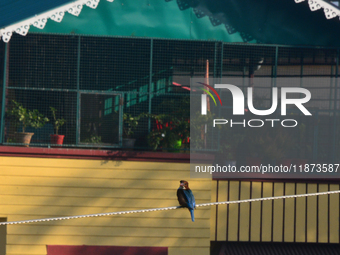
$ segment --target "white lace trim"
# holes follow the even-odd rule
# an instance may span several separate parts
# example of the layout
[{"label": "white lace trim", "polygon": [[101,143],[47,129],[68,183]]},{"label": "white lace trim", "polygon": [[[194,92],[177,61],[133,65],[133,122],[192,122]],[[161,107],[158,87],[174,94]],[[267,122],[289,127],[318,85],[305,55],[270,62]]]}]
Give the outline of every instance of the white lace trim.
[{"label": "white lace trim", "polygon": [[[13,32],[15,32],[23,36],[27,34],[30,27],[32,25],[40,29],[44,28],[49,18],[56,22],[61,22],[64,16],[65,12],[67,12],[75,16],[79,15],[84,5],[85,5],[95,10],[98,5],[100,0],[79,0],[73,2],[54,9],[50,11],[44,13],[14,24],[0,29],[0,37],[5,43],[9,42]],[[106,0],[112,2],[115,0]]]},{"label": "white lace trim", "polygon": [[[329,19],[335,18],[336,16],[340,16],[340,10],[336,7],[322,0],[308,0],[309,8],[310,6],[311,11],[315,11],[320,9],[323,8],[326,18]],[[300,3],[306,0],[295,0],[296,3]]]}]

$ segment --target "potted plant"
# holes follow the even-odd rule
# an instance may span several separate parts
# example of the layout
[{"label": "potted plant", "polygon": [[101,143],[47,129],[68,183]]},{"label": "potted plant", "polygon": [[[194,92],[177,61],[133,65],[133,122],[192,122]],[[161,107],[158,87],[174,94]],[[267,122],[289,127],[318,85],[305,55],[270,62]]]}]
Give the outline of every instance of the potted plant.
[{"label": "potted plant", "polygon": [[101,136],[93,135],[90,136],[90,137],[83,140],[84,143],[95,144],[100,144],[102,143]]},{"label": "potted plant", "polygon": [[221,146],[221,147],[218,154],[216,156],[216,160],[218,163],[219,164],[225,166],[236,166],[236,160],[237,162],[236,155],[236,151],[231,144],[224,144],[219,146]]},{"label": "potted plant", "polygon": [[229,166],[236,166],[239,150],[239,145],[244,141],[245,137],[243,133],[238,130],[228,127],[224,127],[226,128],[221,130],[221,140],[226,142],[221,144],[220,145],[220,157],[223,165]]},{"label": "potted plant", "polygon": [[226,125],[220,128],[218,136],[220,141],[218,147],[218,152],[216,155],[216,161],[220,164],[226,166],[234,166],[241,161],[239,156],[242,156],[244,152],[243,148],[240,148],[245,139],[245,133],[243,129],[238,129],[230,127]]},{"label": "potted plant", "polygon": [[194,152],[206,149],[206,137],[203,131],[206,124],[213,121],[214,115],[209,111],[208,110],[207,115],[203,115],[199,112],[190,117],[190,146],[191,152]]},{"label": "potted plant", "polygon": [[290,132],[281,127],[280,127],[277,132],[275,137],[275,141],[276,147],[281,149],[282,153],[280,157],[275,157],[276,162],[276,166],[277,165],[289,166],[292,162],[292,161],[291,157],[294,146],[294,140]]},{"label": "potted plant", "polygon": [[137,128],[138,124],[139,121],[143,114],[137,115],[139,116],[132,116],[132,114],[128,113],[124,113],[123,116],[123,147],[129,148],[133,148],[135,143],[136,139],[132,138],[133,133],[134,135],[134,130]]},{"label": "potted plant", "polygon": [[37,109],[31,110],[24,108],[22,104],[17,102],[14,100],[12,100],[12,104],[8,112],[8,114],[13,120],[15,128],[17,128],[20,123],[22,130],[22,132],[15,132],[13,136],[14,140],[15,143],[26,144],[24,145],[28,147],[28,143],[29,144],[34,133],[31,133],[25,132],[27,127],[31,127],[36,129],[42,127],[46,124],[45,123],[49,121],[49,119],[41,114]]},{"label": "potted plant", "polygon": [[251,166],[260,166],[261,163],[263,158],[263,152],[265,145],[264,135],[266,135],[267,134],[260,129],[249,130],[249,129],[245,131],[245,139],[241,145],[241,149],[243,147],[246,164],[246,165]]},{"label": "potted plant", "polygon": [[[294,141],[289,132],[280,127],[270,127],[268,128],[258,129],[249,133],[247,138],[249,153],[249,158],[247,159],[250,164],[248,165],[258,165],[262,163],[274,165],[283,165],[285,166],[290,164],[289,157],[293,147]],[[252,163],[249,162],[252,161]]]},{"label": "potted plant", "polygon": [[159,115],[147,115],[155,120],[157,124],[157,128],[150,132],[147,137],[149,146],[154,150],[161,149],[170,151],[174,152],[178,152],[182,147],[182,142],[187,141],[190,135],[190,125],[189,121],[183,118],[177,118],[173,116],[165,114]]},{"label": "potted plant", "polygon": [[299,126],[298,131],[296,135],[295,152],[296,158],[292,159],[294,165],[304,165],[308,162],[307,157],[307,156],[311,156],[312,153],[311,152],[312,150],[310,145],[308,145],[306,133],[306,128],[307,130],[306,124],[302,123]]},{"label": "potted plant", "polygon": [[66,123],[64,118],[58,119],[57,120],[56,113],[56,108],[52,107],[50,107],[51,113],[52,111],[53,121],[54,128],[55,130],[55,134],[52,134],[50,135],[51,139],[51,144],[63,145],[64,135],[59,135],[58,132],[59,128]]},{"label": "potted plant", "polygon": [[150,132],[147,137],[149,146],[154,150],[156,150],[160,148],[164,150],[177,151],[181,148],[182,144],[182,140],[180,134],[173,130],[168,126],[169,127],[164,127],[161,129],[157,129]]}]

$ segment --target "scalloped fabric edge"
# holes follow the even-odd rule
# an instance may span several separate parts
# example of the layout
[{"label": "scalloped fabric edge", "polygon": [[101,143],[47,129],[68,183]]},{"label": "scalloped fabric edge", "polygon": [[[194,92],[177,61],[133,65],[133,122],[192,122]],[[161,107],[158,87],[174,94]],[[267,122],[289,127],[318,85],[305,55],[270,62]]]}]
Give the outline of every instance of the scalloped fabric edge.
[{"label": "scalloped fabric edge", "polygon": [[[75,16],[78,16],[82,10],[83,6],[85,5],[93,9],[96,9],[100,1],[101,0],[79,0],[73,2],[51,10],[47,12],[37,15],[31,18],[25,20],[0,29],[0,38],[6,43],[10,41],[11,37],[14,32],[23,36],[27,35],[30,27],[32,25],[40,29],[44,28],[49,18],[50,19],[56,22],[61,22],[64,16],[65,12],[67,12]],[[109,2],[113,2],[115,0],[106,0]]]}]

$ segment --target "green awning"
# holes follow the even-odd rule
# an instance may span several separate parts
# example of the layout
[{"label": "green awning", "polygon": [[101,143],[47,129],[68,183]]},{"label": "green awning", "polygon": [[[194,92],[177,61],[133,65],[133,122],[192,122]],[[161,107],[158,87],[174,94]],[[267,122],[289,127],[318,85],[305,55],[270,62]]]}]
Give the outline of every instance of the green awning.
[{"label": "green awning", "polygon": [[[337,6],[323,0],[256,0],[150,0],[101,0],[80,0],[71,2],[67,0],[8,0],[5,5],[0,3],[0,36],[4,42],[9,42],[13,32],[23,35],[27,34],[29,29],[32,32],[53,33],[73,35],[118,36],[203,40],[215,40],[227,42],[244,42],[274,44],[301,45],[340,46],[340,33],[335,32],[340,29],[340,22],[336,17],[340,16],[340,11]],[[57,22],[47,22],[49,18]]]}]

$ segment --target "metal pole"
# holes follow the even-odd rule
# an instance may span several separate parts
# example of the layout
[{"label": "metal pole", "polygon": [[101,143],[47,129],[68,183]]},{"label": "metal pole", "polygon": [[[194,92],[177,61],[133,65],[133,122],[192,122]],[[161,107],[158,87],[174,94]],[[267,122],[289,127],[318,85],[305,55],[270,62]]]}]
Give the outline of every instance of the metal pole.
[{"label": "metal pole", "polygon": [[[275,56],[274,63],[273,74],[272,72],[273,76],[273,79],[271,83],[272,89],[274,88],[272,87],[277,87],[276,81],[277,77],[278,60],[278,56],[279,52],[278,50],[278,46],[275,46]],[[271,92],[270,95],[270,102],[273,102],[273,97]],[[279,113],[277,112],[279,111],[275,111],[275,118],[278,118]]]},{"label": "metal pole", "polygon": [[334,79],[333,75],[334,75],[333,65],[332,64],[331,69],[330,85],[329,101],[329,110],[333,109],[332,108],[332,103],[333,91]]},{"label": "metal pole", "polygon": [[221,80],[223,76],[223,64],[224,50],[224,44],[225,43],[221,42],[221,61],[220,72],[220,76]]},{"label": "metal pole", "polygon": [[3,90],[2,101],[1,120],[0,137],[0,141],[1,145],[4,141],[4,139],[5,131],[4,133],[5,123],[4,124],[5,116],[6,98],[6,94],[7,76],[7,72],[6,74],[7,68],[8,49],[8,43],[6,43],[5,46],[4,62],[3,75]]},{"label": "metal pole", "polygon": [[[153,61],[153,39],[151,39],[150,44],[150,58],[149,75],[149,106],[148,113],[151,114],[152,112],[152,75],[153,69],[152,71]],[[152,132],[151,131],[151,120],[149,117],[148,122],[148,133]]]},{"label": "metal pole", "polygon": [[[303,80],[304,66],[303,62],[304,58],[303,51],[301,54],[300,61],[301,65],[300,70],[300,87],[303,87]],[[299,96],[302,97],[302,95]]]},{"label": "metal pole", "polygon": [[216,60],[217,56],[217,46],[218,42],[215,42],[214,47],[214,69],[213,78],[216,78],[217,76],[216,69],[217,61],[216,63],[217,59]]},{"label": "metal pole", "polygon": [[334,162],[335,162],[337,145],[337,100],[338,82],[338,77],[339,59],[339,49],[337,50],[336,65],[335,75],[334,94],[334,98],[333,117],[333,132],[332,136],[333,136],[332,142],[331,161]]},{"label": "metal pole", "polygon": [[274,68],[273,73],[274,80],[272,86],[275,87],[276,87],[277,70],[278,66],[278,46],[276,46],[275,49],[275,64]]},{"label": "metal pole", "polygon": [[[318,134],[319,129],[318,124],[316,124],[314,126],[313,134],[314,132],[313,143],[313,147],[312,158],[314,162],[318,159]],[[318,113],[319,115],[319,111],[316,111],[314,118],[314,121],[317,123],[319,118]]]},{"label": "metal pole", "polygon": [[123,94],[120,94],[119,103],[119,125],[118,134],[119,146],[122,147],[123,145],[123,132],[124,118],[123,111],[124,103],[125,93],[121,93]]},{"label": "metal pole", "polygon": [[[223,67],[224,51],[224,44],[225,43],[221,42],[221,54],[220,59],[221,57],[220,64],[220,83],[221,83],[223,76]],[[221,130],[218,130],[218,142],[219,140],[217,150],[220,151],[221,145]],[[219,106],[218,109],[218,117],[221,117],[221,106]],[[221,90],[222,89],[219,89],[219,94]],[[244,76],[243,79],[244,81]]]},{"label": "metal pole", "polygon": [[82,37],[78,36],[78,43],[77,62],[77,102],[76,121],[76,145],[78,145],[80,141],[80,115],[81,117],[80,110],[81,112],[80,103],[80,67],[81,49],[81,38]]}]

